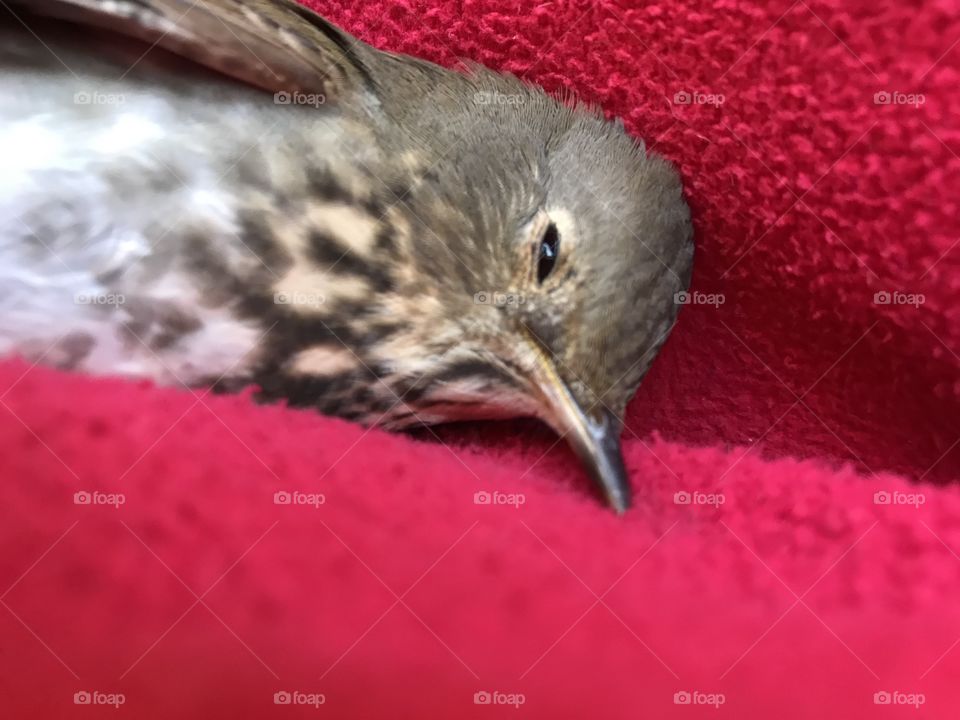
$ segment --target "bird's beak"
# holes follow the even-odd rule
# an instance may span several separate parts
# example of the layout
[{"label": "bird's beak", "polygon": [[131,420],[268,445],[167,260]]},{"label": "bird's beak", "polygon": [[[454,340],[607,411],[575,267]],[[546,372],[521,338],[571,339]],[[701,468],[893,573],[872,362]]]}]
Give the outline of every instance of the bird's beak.
[{"label": "bird's beak", "polygon": [[622,456],[620,443],[621,421],[613,412],[601,406],[595,412],[588,412],[582,403],[578,401],[558,373],[552,360],[537,345],[533,382],[542,398],[542,418],[563,438],[567,439],[589,474],[601,489],[611,507],[619,514],[623,514],[631,505],[631,489]]}]

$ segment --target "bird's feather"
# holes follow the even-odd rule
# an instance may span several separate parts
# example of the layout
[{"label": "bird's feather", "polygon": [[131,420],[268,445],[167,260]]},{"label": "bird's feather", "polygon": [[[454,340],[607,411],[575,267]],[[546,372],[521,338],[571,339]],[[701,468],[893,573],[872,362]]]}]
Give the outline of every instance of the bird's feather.
[{"label": "bird's feather", "polygon": [[[235,316],[211,288],[216,276],[198,257],[198,237],[215,249],[216,260],[244,279],[256,268],[278,283],[281,271],[255,243],[260,234],[246,219],[256,215],[263,225],[287,223],[273,199],[280,196],[289,208],[317,196],[303,168],[310,167],[320,175],[337,165],[337,177],[350,187],[352,162],[376,165],[377,147],[333,107],[278,106],[270,95],[214,72],[182,73],[184,67],[157,58],[147,40],[134,39],[125,60],[120,60],[98,32],[107,11],[139,3],[78,3],[45,1],[14,9],[29,27],[11,21],[0,25],[0,153],[6,160],[0,183],[0,354],[15,352],[31,359],[93,372],[152,377],[168,383],[195,383],[242,369],[266,327]],[[83,30],[64,24],[65,8],[74,8]],[[319,286],[312,291],[334,298],[334,291]],[[344,249],[351,248],[352,234],[342,232]],[[218,128],[214,133],[197,133],[197,127]]]},{"label": "bird's feather", "polygon": [[[689,215],[676,173],[594,112],[561,104],[514,78],[475,68],[459,74],[422,60],[376,51],[290,0],[0,0],[0,153],[0,355],[13,353],[67,368],[233,390],[254,382],[265,400],[281,399],[361,422],[394,428],[466,418],[537,415],[567,437],[619,512],[627,506],[630,493],[618,447],[619,416],[677,315],[676,293],[688,287],[692,250]],[[542,274],[536,260],[552,227],[555,262]]]},{"label": "bird's feather", "polygon": [[297,92],[322,94],[331,100],[338,100],[364,89],[369,83],[363,60],[370,48],[293,0],[241,2],[234,0],[208,0],[199,3],[188,0],[13,0],[7,4],[13,9],[109,30],[167,50],[211,69],[272,92]]}]

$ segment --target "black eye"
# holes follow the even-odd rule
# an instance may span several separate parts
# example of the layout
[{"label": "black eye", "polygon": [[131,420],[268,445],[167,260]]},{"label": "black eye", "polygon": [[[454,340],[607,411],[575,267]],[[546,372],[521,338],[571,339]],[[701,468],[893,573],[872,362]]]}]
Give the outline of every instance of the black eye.
[{"label": "black eye", "polygon": [[552,271],[556,263],[558,255],[560,239],[558,229],[554,223],[550,223],[545,232],[540,242],[538,256],[538,282],[542,284]]}]

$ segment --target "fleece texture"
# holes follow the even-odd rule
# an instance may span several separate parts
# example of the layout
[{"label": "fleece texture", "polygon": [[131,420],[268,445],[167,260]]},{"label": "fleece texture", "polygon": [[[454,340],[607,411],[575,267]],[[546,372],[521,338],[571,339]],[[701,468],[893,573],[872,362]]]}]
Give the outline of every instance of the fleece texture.
[{"label": "fleece texture", "polygon": [[[624,451],[638,503],[623,519],[601,507],[569,450],[533,422],[479,424],[402,438],[302,411],[256,406],[247,396],[218,397],[115,380],[82,378],[10,360],[0,365],[0,711],[4,717],[660,718],[955,717],[960,698],[960,269],[960,92],[960,7],[952,0],[880,4],[866,0],[687,1],[557,0],[318,0],[308,4],[371,44],[453,66],[467,58],[596,103],[680,168],[693,212],[697,241],[693,299],[628,411]],[[475,493],[495,493],[514,504],[476,504]],[[275,493],[296,493],[296,503],[275,504]]]}]

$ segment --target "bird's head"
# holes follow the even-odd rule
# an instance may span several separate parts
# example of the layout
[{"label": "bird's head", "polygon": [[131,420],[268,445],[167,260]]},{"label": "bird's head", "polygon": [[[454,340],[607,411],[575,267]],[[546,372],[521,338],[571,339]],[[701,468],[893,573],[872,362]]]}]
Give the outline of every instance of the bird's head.
[{"label": "bird's head", "polygon": [[403,201],[411,226],[411,265],[419,269],[408,289],[411,317],[420,317],[417,338],[392,349],[395,370],[409,357],[406,412],[383,420],[389,427],[472,418],[536,416],[570,443],[613,507],[622,512],[631,500],[619,443],[624,409],[673,325],[680,307],[674,297],[689,286],[693,250],[690,217],[676,170],[626,134],[620,124],[606,122],[590,109],[565,105],[510,78],[478,71],[463,78],[459,87],[447,83],[429,96],[444,119],[440,125],[408,118],[406,128],[429,128],[437,154],[423,161],[428,169]]}]

